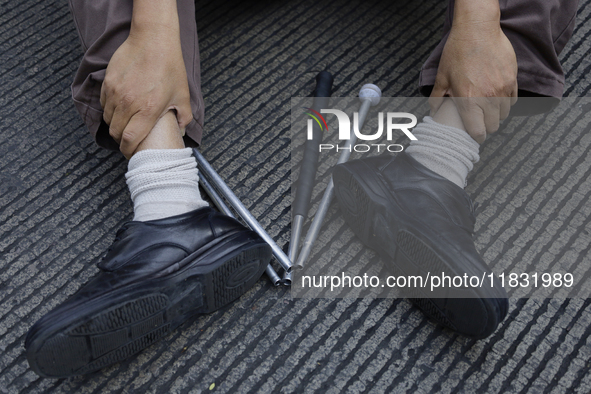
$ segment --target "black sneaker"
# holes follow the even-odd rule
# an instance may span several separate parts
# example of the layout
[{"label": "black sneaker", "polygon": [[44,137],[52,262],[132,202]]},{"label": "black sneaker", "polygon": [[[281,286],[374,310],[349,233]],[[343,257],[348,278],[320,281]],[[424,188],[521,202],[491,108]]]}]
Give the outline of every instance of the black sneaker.
[{"label": "black sneaker", "polygon": [[59,378],[89,373],[123,360],[149,346],[169,333],[193,315],[212,312],[235,300],[255,284],[265,270],[271,258],[271,249],[256,233],[244,227],[238,222],[207,207],[185,214],[153,221],[127,223],[118,232],[114,243],[98,266],[100,273],[69,299],[39,320],[28,332],[25,344],[28,361],[32,369],[41,376]]},{"label": "black sneaker", "polygon": [[476,250],[473,240],[473,233],[475,221],[473,203],[463,189],[428,169],[405,153],[401,153],[394,157],[387,155],[353,161],[336,166],[333,175],[336,196],[346,221],[363,243],[378,252],[384,260],[392,262],[397,274],[408,275],[420,275],[424,278],[435,275],[462,276],[466,275],[485,279],[481,287],[462,286],[458,288],[437,289],[436,293],[429,293],[426,289],[418,288],[409,289],[407,293],[413,302],[431,319],[463,335],[476,338],[483,338],[490,335],[507,314],[508,304],[507,295],[496,278],[491,287],[490,270]]}]

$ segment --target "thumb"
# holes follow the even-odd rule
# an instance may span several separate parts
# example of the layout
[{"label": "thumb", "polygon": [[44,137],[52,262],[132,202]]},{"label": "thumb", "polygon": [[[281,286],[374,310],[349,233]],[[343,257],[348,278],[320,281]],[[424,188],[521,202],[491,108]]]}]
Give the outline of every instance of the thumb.
[{"label": "thumb", "polygon": [[481,145],[485,140],[487,135],[486,130],[484,110],[477,103],[475,99],[471,98],[454,98],[454,102],[458,109],[460,116],[468,134],[477,142]]},{"label": "thumb", "polygon": [[176,115],[179,126],[182,129],[186,128],[189,123],[193,120],[193,117],[190,100],[187,96],[187,98],[182,100],[171,108],[169,109],[173,109],[176,111]]},{"label": "thumb", "polygon": [[181,107],[177,109],[177,119],[179,123],[179,128],[183,129],[186,128],[193,119],[193,116],[190,104],[186,107]]}]

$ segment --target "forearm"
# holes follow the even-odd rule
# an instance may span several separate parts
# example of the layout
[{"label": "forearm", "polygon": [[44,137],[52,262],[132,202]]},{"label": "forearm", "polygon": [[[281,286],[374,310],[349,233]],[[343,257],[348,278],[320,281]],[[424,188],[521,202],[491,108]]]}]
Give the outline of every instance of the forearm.
[{"label": "forearm", "polygon": [[453,19],[453,28],[468,28],[476,32],[481,32],[485,33],[491,29],[498,29],[500,26],[500,11],[499,0],[456,0],[455,3]]},{"label": "forearm", "polygon": [[179,128],[184,129],[193,119],[191,108],[189,87],[182,53],[178,12],[175,0],[134,0],[132,19],[129,36],[113,55],[106,70],[105,77],[101,90],[101,104],[104,110],[103,118],[110,127],[108,132],[120,145],[120,150],[129,158],[137,150],[140,143],[145,140],[160,119],[171,110],[175,110],[178,123],[175,133],[180,136]]},{"label": "forearm", "polygon": [[133,11],[130,31],[130,35],[144,35],[159,36],[164,35],[180,37],[179,21],[176,0],[133,0]]}]

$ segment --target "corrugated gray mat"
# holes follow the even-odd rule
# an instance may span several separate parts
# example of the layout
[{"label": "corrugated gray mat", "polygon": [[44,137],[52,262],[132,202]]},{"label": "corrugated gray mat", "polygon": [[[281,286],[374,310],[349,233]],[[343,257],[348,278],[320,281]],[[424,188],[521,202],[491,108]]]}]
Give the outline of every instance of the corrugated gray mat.
[{"label": "corrugated gray mat", "polygon": [[[118,227],[132,216],[124,176],[126,165],[120,155],[97,148],[86,133],[70,99],[69,87],[82,52],[65,2],[29,0],[1,1],[0,8],[0,392],[207,392],[214,382],[214,392],[532,392],[591,392],[590,351],[591,320],[589,300],[512,300],[508,317],[492,337],[479,341],[464,339],[432,325],[406,300],[291,300],[288,290],[272,287],[265,277],[237,302],[211,315],[198,317],[133,359],[89,376],[62,380],[41,379],[28,368],[23,347],[25,333],[34,322],[73,293],[97,271],[94,265],[111,242]],[[355,96],[362,83],[378,83],[386,96],[416,96],[419,67],[436,44],[445,11],[445,3],[432,0],[408,1],[210,1],[197,4],[207,128],[201,151],[282,247],[288,241],[290,220],[290,97],[310,95],[316,73],[326,68],[335,75],[335,96]],[[589,263],[590,228],[589,134],[552,134],[531,122],[522,125],[515,118],[510,127],[484,144],[481,161],[470,176],[468,192],[480,203],[476,240],[487,262],[502,259],[508,267],[523,257]],[[567,76],[567,96],[586,96],[591,87],[589,49],[591,2],[582,0],[575,35],[561,56]],[[329,211],[330,227],[356,241],[339,217],[336,206]],[[512,176],[517,167],[526,169],[521,178]]]}]

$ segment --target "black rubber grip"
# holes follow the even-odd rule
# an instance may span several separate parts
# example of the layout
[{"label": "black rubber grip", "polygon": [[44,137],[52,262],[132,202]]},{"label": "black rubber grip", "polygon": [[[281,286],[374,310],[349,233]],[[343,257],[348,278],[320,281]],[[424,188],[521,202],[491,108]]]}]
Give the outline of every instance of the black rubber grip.
[{"label": "black rubber grip", "polygon": [[314,92],[314,97],[318,98],[319,97],[330,97],[332,88],[333,80],[333,75],[326,71],[321,71],[316,77],[316,88]]},{"label": "black rubber grip", "polygon": [[[315,121],[313,124],[313,139],[306,141],[302,164],[298,178],[296,195],[293,204],[293,215],[300,215],[307,218],[308,209],[311,196],[315,181],[319,154],[319,146],[322,140],[322,131]],[[314,96],[313,109],[319,113],[322,108],[326,109],[328,104],[332,88],[333,81],[333,77],[328,71],[322,71],[316,77],[316,88],[314,92]]]}]

